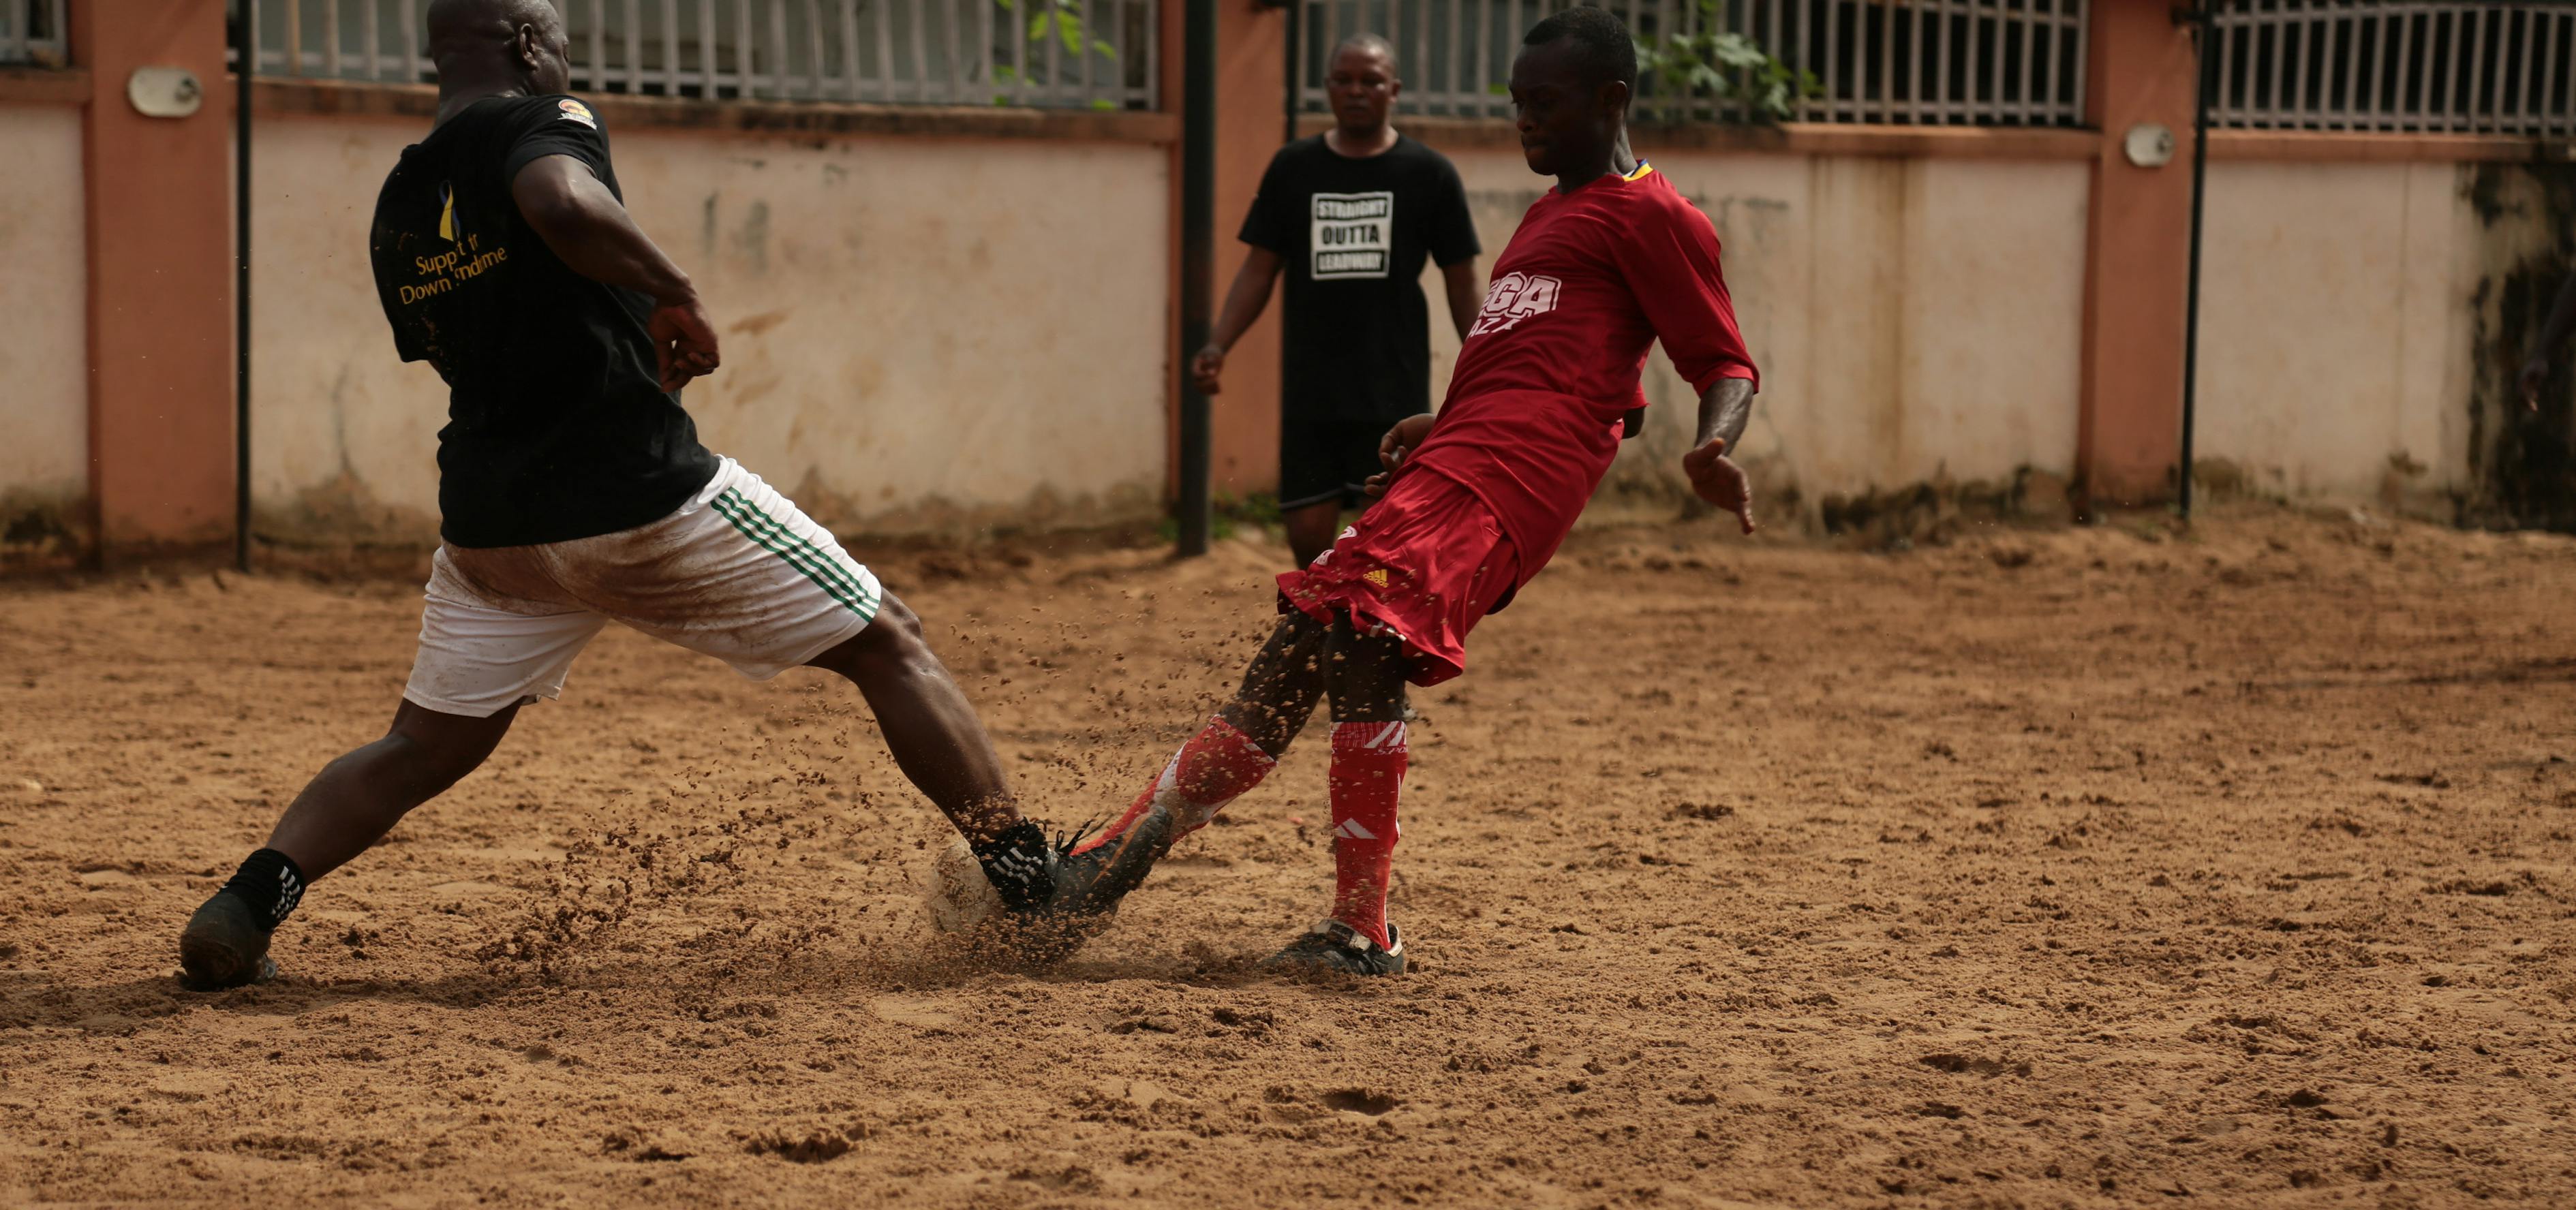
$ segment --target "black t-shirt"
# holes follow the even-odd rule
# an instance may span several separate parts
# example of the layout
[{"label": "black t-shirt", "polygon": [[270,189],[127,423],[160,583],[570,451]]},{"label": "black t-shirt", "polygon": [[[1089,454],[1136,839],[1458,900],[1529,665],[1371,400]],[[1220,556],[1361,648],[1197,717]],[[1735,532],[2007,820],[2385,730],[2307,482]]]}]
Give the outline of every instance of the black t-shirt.
[{"label": "black t-shirt", "polygon": [[593,111],[574,97],[487,98],[463,110],[406,150],[380,192],[370,237],[374,277],[402,359],[430,362],[451,388],[449,423],[440,431],[442,538],[458,547],[494,547],[564,541],[641,526],[671,513],[708,482],[717,467],[675,394],[661,391],[646,326],[651,300],[578,275],[553,253],[519,214],[509,187],[520,169],[547,155],[571,155],[617,194],[607,138]]},{"label": "black t-shirt", "polygon": [[1430,408],[1428,311],[1420,279],[1426,254],[1443,267],[1472,259],[1480,250],[1460,178],[1448,159],[1416,141],[1400,137],[1390,150],[1368,159],[1341,156],[1319,135],[1290,143],[1273,156],[1240,236],[1243,242],[1277,253],[1285,262],[1283,413],[1289,419],[1386,424]]}]

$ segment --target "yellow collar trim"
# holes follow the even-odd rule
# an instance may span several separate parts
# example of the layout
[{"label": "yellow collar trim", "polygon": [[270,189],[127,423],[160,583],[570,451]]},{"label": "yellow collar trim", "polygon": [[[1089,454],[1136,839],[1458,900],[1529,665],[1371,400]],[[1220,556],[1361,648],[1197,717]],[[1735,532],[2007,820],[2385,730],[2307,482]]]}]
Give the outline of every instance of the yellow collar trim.
[{"label": "yellow collar trim", "polygon": [[1653,171],[1652,165],[1648,162],[1641,160],[1635,170],[1621,177],[1625,181],[1635,181],[1641,179]]}]

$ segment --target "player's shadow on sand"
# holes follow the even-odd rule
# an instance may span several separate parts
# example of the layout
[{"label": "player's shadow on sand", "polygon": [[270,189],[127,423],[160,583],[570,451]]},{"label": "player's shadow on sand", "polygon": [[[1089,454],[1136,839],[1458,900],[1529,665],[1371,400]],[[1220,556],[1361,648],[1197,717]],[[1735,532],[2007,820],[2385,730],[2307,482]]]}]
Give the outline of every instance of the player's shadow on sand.
[{"label": "player's shadow on sand", "polygon": [[2416,686],[2496,685],[2576,682],[2576,656],[2517,660],[2482,666],[2445,668],[2431,671],[2409,671],[2394,663],[2356,674],[2242,680],[2238,687],[2241,693],[2291,692],[2340,689],[2386,689]]},{"label": "player's shadow on sand", "polygon": [[1042,971],[963,963],[934,952],[915,952],[884,958],[823,954],[775,964],[717,960],[672,962],[666,958],[580,965],[552,972],[475,967],[427,978],[317,979],[286,970],[271,983],[214,992],[190,991],[169,971],[101,985],[60,981],[41,971],[0,971],[0,1040],[20,1030],[65,1029],[118,1038],[144,1034],[199,1010],[291,1018],[353,1000],[398,1000],[456,1008],[539,1002],[573,992],[650,991],[667,995],[748,996],[844,1003],[857,996],[977,989],[1012,982],[1096,984],[1135,980],[1200,987],[1225,987],[1277,978],[1256,970],[1250,959],[1128,958],[1076,959]]}]

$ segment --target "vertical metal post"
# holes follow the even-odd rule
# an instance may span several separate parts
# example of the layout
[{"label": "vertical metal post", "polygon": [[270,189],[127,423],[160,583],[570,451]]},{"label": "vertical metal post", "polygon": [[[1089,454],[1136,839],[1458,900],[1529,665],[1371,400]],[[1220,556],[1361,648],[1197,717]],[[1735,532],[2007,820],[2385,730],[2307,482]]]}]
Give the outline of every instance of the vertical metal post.
[{"label": "vertical metal post", "polygon": [[820,100],[826,98],[825,53],[824,26],[819,0],[805,0],[807,45],[806,49],[809,99]]},{"label": "vertical metal post", "polygon": [[253,88],[259,57],[257,0],[242,0],[237,29],[234,199],[236,276],[235,291],[236,382],[235,387],[235,502],[236,526],[235,561],[238,571],[250,572],[252,555],[251,414],[251,167]]},{"label": "vertical metal post", "polygon": [[1186,5],[1185,22],[1180,283],[1181,349],[1174,368],[1179,389],[1179,482],[1177,486],[1178,556],[1195,557],[1208,552],[1212,530],[1212,430],[1210,400],[1197,386],[1190,371],[1190,358],[1208,339],[1211,321],[1214,213],[1216,0],[1177,0]]},{"label": "vertical metal post", "polygon": [[2225,0],[2204,0],[2184,17],[2196,25],[2195,51],[2198,77],[2196,91],[2186,310],[2186,344],[2184,354],[2177,501],[2181,518],[2190,519],[2193,505],[2198,320],[2202,266],[2203,220],[2210,108],[2215,85],[2218,56],[2212,52],[2216,25],[2216,6]]},{"label": "vertical metal post", "polygon": [[701,79],[701,97],[709,102],[719,99],[718,35],[716,31],[715,0],[698,0],[697,8],[700,48],[699,60]]},{"label": "vertical metal post", "polygon": [[1837,2],[1826,9],[1824,15],[1823,56],[1819,73],[1824,122],[1842,121],[1841,92],[1838,86],[1840,54],[1839,26],[1848,6]]},{"label": "vertical metal post", "polygon": [[[944,103],[951,105],[968,104],[964,78],[961,19],[961,0],[950,0],[938,6],[943,32],[943,47],[946,57],[947,86]],[[1088,20],[1088,11],[1086,5],[1083,9],[1083,39],[1086,86],[1088,81],[1087,48],[1093,35]],[[1055,20],[1064,21],[1064,15],[1059,9]],[[1053,36],[1061,37],[1060,26]]]},{"label": "vertical metal post", "polygon": [[1448,116],[1467,116],[1470,112],[1460,101],[1460,84],[1464,47],[1461,11],[1464,0],[1450,0],[1447,6],[1448,15],[1445,95],[1448,99]]},{"label": "vertical metal post", "polygon": [[[1286,66],[1284,77],[1286,81],[1283,144],[1298,139],[1297,129],[1304,84],[1301,40],[1309,0],[1289,0],[1284,9],[1286,24],[1284,35]],[[1426,85],[1429,73],[1426,66]]]},{"label": "vertical metal post", "polygon": [[[892,54],[892,40],[890,10],[893,0],[872,0],[880,101],[892,102],[895,98],[895,84],[896,76]],[[981,0],[988,12],[993,6],[994,0]]]},{"label": "vertical metal post", "polygon": [[[1433,36],[1432,17],[1436,4],[1431,0],[1427,0],[1418,7],[1419,36],[1414,40],[1417,49],[1416,61],[1420,72],[1418,78],[1423,82],[1424,88],[1415,105],[1416,112],[1428,114],[1432,109],[1431,84],[1434,78],[1432,66]],[[1636,0],[1628,0],[1633,11]]]}]

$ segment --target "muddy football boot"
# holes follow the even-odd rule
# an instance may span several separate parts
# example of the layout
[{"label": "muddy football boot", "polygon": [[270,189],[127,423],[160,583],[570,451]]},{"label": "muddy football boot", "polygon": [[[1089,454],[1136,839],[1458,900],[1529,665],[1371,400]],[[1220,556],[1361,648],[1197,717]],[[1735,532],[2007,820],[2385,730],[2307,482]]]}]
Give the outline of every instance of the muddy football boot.
[{"label": "muddy football boot", "polygon": [[1271,970],[1287,972],[1338,972],[1366,976],[1399,975],[1407,970],[1400,932],[1391,921],[1388,925],[1389,945],[1383,947],[1343,922],[1328,919],[1315,924],[1305,937],[1283,949],[1263,964]]},{"label": "muddy football boot", "polygon": [[214,991],[268,981],[277,975],[277,967],[268,954],[272,930],[262,926],[254,907],[237,895],[219,891],[197,910],[186,924],[179,942],[182,986],[198,991]]},{"label": "muddy football boot", "polygon": [[1156,805],[1111,842],[1085,848],[1088,827],[1035,847],[1014,846],[1015,851],[985,859],[985,868],[1001,900],[1006,918],[1019,926],[1011,948],[1027,961],[1043,965],[1063,961],[1106,927],[1122,899],[1139,885],[1170,844],[1173,822],[1170,810]]}]

